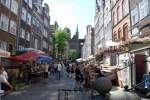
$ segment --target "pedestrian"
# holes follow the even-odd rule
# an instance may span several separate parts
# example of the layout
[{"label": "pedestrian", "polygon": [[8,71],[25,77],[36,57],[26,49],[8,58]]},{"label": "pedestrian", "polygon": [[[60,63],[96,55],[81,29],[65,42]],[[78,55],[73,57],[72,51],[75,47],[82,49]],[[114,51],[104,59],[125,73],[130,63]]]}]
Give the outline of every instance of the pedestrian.
[{"label": "pedestrian", "polygon": [[44,64],[45,69],[44,72],[44,74],[45,82],[48,83],[48,74],[49,70],[48,72],[49,66],[46,61]]},{"label": "pedestrian", "polygon": [[71,68],[71,78],[73,78],[74,74],[74,70],[75,66],[74,64]]},{"label": "pedestrian", "polygon": [[80,88],[81,88],[82,75],[80,70],[78,65],[77,67],[76,65],[75,74],[75,79],[76,81],[75,88],[79,89]]},{"label": "pedestrian", "polygon": [[[8,81],[8,75],[3,66],[2,68],[3,72],[2,74]],[[8,87],[5,83],[1,83],[1,89],[4,90],[8,90]]]},{"label": "pedestrian", "polygon": [[67,77],[70,77],[70,67],[68,65],[66,70],[67,72]]},{"label": "pedestrian", "polygon": [[[5,83],[9,88],[10,91],[11,89],[12,91],[13,87],[8,81],[6,77],[3,73],[4,71],[4,67],[0,65],[0,83]],[[0,88],[0,94],[5,94],[9,93],[9,92],[1,89],[1,85]]]},{"label": "pedestrian", "polygon": [[57,62],[54,62],[54,72],[56,75],[57,71],[57,66],[58,68],[57,64],[58,66]]},{"label": "pedestrian", "polygon": [[61,63],[59,62],[57,65],[57,79],[60,80],[62,67]]}]

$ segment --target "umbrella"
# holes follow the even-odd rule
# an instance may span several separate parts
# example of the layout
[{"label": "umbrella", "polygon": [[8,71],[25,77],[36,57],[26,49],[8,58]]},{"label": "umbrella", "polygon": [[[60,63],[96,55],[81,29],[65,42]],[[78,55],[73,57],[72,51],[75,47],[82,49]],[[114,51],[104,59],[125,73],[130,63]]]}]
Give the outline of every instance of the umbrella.
[{"label": "umbrella", "polygon": [[23,54],[16,56],[15,56],[11,58],[12,60],[12,61],[16,62],[20,62],[29,61],[39,57],[42,57],[42,55],[36,52],[30,51],[31,52],[27,52]]},{"label": "umbrella", "polygon": [[35,61],[40,62],[51,62],[52,61],[52,57],[46,56],[41,56],[43,57],[36,58]]},{"label": "umbrella", "polygon": [[21,50],[17,50],[17,54],[22,54],[28,52],[32,52],[30,51],[36,52],[41,54],[45,54],[44,53],[43,51],[32,48],[25,48]]}]

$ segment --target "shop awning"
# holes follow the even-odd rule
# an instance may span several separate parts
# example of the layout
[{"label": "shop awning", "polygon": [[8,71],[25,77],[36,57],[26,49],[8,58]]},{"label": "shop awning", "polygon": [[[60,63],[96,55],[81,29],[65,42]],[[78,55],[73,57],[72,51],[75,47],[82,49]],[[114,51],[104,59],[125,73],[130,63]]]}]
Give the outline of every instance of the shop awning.
[{"label": "shop awning", "polygon": [[31,52],[27,52],[23,54],[16,56],[15,56],[11,58],[13,60],[11,61],[17,62],[21,62],[34,60],[34,59],[39,57],[43,57],[44,56],[36,52],[30,51]]}]

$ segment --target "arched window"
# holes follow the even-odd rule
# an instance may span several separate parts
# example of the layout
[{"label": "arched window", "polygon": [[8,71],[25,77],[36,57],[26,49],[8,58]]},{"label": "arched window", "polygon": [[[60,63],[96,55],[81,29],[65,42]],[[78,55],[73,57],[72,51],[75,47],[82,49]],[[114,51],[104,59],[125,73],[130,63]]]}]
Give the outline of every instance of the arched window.
[{"label": "arched window", "polygon": [[127,41],[129,39],[128,36],[128,25],[126,23],[123,27],[123,41]]},{"label": "arched window", "polygon": [[123,17],[126,16],[129,12],[128,4],[127,0],[123,0],[122,5]]},{"label": "arched window", "polygon": [[117,36],[116,32],[114,32],[113,37],[113,41],[117,42],[115,41],[117,41]]},{"label": "arched window", "polygon": [[118,6],[117,11],[117,22],[121,20],[121,11],[120,6]]},{"label": "arched window", "polygon": [[121,39],[121,29],[119,29],[118,32],[118,41],[122,40]]},{"label": "arched window", "polygon": [[113,24],[114,26],[116,22],[115,21],[115,12],[113,12]]}]

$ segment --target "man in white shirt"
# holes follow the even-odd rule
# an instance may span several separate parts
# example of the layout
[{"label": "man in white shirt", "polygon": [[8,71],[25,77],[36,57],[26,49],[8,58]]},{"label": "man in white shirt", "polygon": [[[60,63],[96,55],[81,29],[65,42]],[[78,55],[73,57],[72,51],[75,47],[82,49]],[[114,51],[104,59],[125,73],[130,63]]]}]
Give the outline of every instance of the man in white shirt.
[{"label": "man in white shirt", "polygon": [[5,75],[3,75],[4,69],[4,67],[0,66],[0,94],[3,94],[7,93],[3,90],[1,90],[1,83],[5,83],[9,88],[10,86],[10,89],[13,89],[13,87],[7,80]]},{"label": "man in white shirt", "polygon": [[61,75],[62,66],[60,62],[59,62],[57,66],[57,69],[58,77],[57,77],[60,81],[60,75],[61,77],[60,73]]}]

